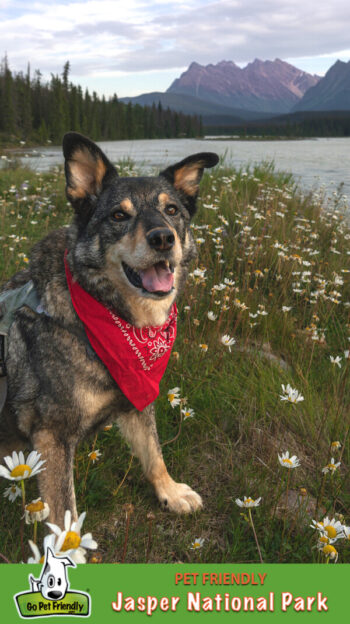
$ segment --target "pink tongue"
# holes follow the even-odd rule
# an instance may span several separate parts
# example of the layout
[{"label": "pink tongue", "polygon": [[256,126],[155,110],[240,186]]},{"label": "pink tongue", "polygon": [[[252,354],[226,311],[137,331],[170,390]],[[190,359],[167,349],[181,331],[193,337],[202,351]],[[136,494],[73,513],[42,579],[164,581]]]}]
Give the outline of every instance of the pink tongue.
[{"label": "pink tongue", "polygon": [[165,267],[164,263],[157,263],[157,264],[143,271],[140,271],[140,275],[142,282],[143,288],[148,291],[151,292],[159,291],[166,292],[170,291],[172,289],[174,280],[174,276],[170,269]]}]

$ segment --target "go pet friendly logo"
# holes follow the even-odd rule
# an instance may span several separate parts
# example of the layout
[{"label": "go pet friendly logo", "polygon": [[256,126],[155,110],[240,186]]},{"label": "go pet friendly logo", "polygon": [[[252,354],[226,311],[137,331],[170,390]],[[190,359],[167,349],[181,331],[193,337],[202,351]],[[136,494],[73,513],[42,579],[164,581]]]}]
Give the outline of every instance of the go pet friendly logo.
[{"label": "go pet friendly logo", "polygon": [[50,548],[47,547],[43,566],[40,578],[36,579],[30,574],[28,578],[31,588],[29,591],[17,593],[14,598],[19,615],[23,618],[33,618],[64,615],[85,617],[90,615],[91,601],[90,597],[87,593],[76,591],[69,591],[69,583],[67,573],[67,567],[76,567],[76,565],[68,556],[64,557],[56,557]]}]

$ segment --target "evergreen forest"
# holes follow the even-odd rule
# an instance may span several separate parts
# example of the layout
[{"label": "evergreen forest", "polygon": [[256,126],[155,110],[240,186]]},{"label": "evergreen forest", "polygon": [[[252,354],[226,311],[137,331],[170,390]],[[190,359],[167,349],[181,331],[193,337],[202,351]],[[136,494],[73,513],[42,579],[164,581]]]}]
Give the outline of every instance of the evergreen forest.
[{"label": "evergreen forest", "polygon": [[200,117],[187,115],[162,108],[161,104],[143,107],[139,105],[125,104],[119,101],[116,94],[107,99],[71,83],[69,79],[70,63],[66,62],[60,75],[51,75],[51,81],[44,81],[40,70],[35,70],[32,75],[29,64],[26,72],[12,72],[6,56],[0,64],[0,144],[14,144],[20,141],[43,144],[47,142],[60,143],[65,132],[72,130],[80,132],[97,141],[110,140],[167,138],[189,138],[203,135],[202,123]]}]

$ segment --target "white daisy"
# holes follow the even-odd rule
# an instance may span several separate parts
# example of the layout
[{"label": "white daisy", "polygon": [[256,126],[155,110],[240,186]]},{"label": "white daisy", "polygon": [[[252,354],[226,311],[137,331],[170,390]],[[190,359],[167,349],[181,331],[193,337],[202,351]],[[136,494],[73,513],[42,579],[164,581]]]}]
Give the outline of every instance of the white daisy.
[{"label": "white daisy", "polygon": [[46,468],[40,468],[45,462],[46,460],[39,461],[41,454],[33,451],[29,454],[26,460],[22,451],[19,452],[13,451],[12,456],[7,456],[3,458],[8,467],[0,466],[0,476],[1,476],[10,480],[19,481],[36,475]]},{"label": "white daisy", "polygon": [[6,499],[8,497],[11,502],[15,501],[17,497],[21,496],[22,493],[20,488],[14,483],[4,491],[3,495]]},{"label": "white daisy", "polygon": [[81,537],[80,533],[87,512],[83,512],[79,517],[77,521],[72,522],[70,510],[66,510],[64,520],[64,532],[57,525],[50,523],[45,523],[58,538],[55,545],[56,553],[68,554],[68,550],[71,559],[77,563],[86,563],[85,555],[86,553],[85,547],[93,550],[97,548],[97,543],[92,538],[92,533],[87,533]]},{"label": "white daisy", "polygon": [[97,461],[98,461],[102,454],[101,453],[98,449],[91,451],[88,455],[93,464]]},{"label": "white daisy", "polygon": [[202,548],[204,542],[204,538],[195,538],[194,542],[192,542],[191,548],[192,550],[196,550]]},{"label": "white daisy", "polygon": [[326,557],[326,558],[334,560],[335,564],[337,562],[338,558],[338,552],[335,548],[335,547],[330,544],[326,544],[328,545],[324,545],[321,550]]},{"label": "white daisy", "polygon": [[281,400],[283,401],[287,401],[291,403],[296,404],[296,403],[304,400],[304,397],[300,394],[299,394],[298,390],[294,389],[288,383],[286,387],[282,383],[282,390],[284,394],[280,396]]},{"label": "white daisy", "polygon": [[332,544],[338,539],[344,537],[344,527],[339,520],[331,519],[327,516],[321,521],[312,520],[310,527],[315,529],[319,531],[320,535],[326,538],[328,543]]},{"label": "white daisy", "polygon": [[331,458],[331,462],[325,466],[322,470],[323,473],[326,474],[329,472],[334,473],[341,464],[341,462],[337,462],[336,464],[334,458]]},{"label": "white daisy", "polygon": [[209,320],[214,321],[217,319],[217,315],[213,314],[215,313],[211,311],[208,311],[207,315]]},{"label": "white daisy", "polygon": [[335,358],[332,356],[330,356],[330,360],[333,365],[338,365],[339,368],[341,368],[341,363],[340,363],[342,358],[340,356],[336,356]]},{"label": "white daisy", "polygon": [[244,500],[242,502],[239,498],[235,499],[236,504],[240,507],[249,508],[255,507],[259,506],[261,499],[261,497],[255,500],[249,497],[244,496]]},{"label": "white daisy", "polygon": [[25,520],[26,524],[29,524],[46,519],[49,515],[50,511],[49,505],[45,502],[41,502],[41,497],[37,498],[30,503],[25,506],[25,512],[24,510]]},{"label": "white daisy", "polygon": [[221,338],[221,343],[226,346],[227,346],[230,352],[231,352],[231,346],[235,344],[236,340],[228,335],[223,335]]},{"label": "white daisy", "polygon": [[181,399],[180,398],[180,389],[179,387],[175,387],[175,388],[168,390],[167,396],[168,400],[173,408],[180,404]]},{"label": "white daisy", "polygon": [[289,457],[289,451],[287,451],[281,454],[281,457],[278,453],[278,458],[281,465],[286,468],[291,469],[300,466],[300,461],[297,457],[296,455]]},{"label": "white daisy", "polygon": [[184,408],[186,409],[182,409],[181,412],[183,415],[184,420],[186,420],[187,418],[191,418],[194,417],[195,413],[193,409],[189,408]]}]

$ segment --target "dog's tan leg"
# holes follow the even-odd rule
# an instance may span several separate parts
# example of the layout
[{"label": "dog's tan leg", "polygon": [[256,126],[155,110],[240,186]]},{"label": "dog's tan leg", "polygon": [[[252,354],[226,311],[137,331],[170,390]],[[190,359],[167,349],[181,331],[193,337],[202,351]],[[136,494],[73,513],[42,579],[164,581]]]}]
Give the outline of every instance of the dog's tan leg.
[{"label": "dog's tan leg", "polygon": [[56,524],[62,529],[64,529],[64,515],[66,510],[71,510],[73,520],[77,520],[77,515],[74,485],[74,477],[73,468],[74,464],[75,444],[67,440],[63,445],[56,437],[52,431],[46,430],[42,430],[35,433],[32,438],[33,447],[37,452],[41,453],[41,458],[46,461],[44,470],[38,474],[39,488],[42,500],[48,504],[50,508],[50,512],[49,521]]},{"label": "dog's tan leg", "polygon": [[131,446],[132,451],[140,460],[145,474],[149,481],[153,484],[158,498],[164,508],[177,513],[190,513],[202,507],[202,498],[186,484],[176,483],[169,475],[164,462],[158,439],[154,414],[153,406],[150,406],[140,413],[136,411],[120,416],[117,421],[121,432],[123,436]]}]

